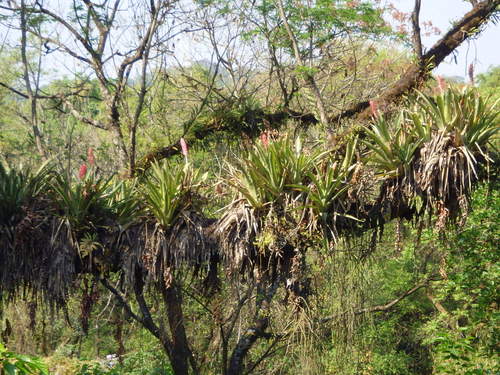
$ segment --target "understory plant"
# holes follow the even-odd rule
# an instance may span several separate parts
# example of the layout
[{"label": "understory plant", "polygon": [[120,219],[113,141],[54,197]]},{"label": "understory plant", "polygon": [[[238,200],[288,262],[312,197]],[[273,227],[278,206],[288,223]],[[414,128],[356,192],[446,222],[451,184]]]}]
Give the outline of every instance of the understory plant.
[{"label": "understory plant", "polygon": [[49,375],[47,367],[40,359],[31,356],[18,354],[10,351],[0,342],[0,374],[4,375]]},{"label": "understory plant", "polygon": [[480,374],[497,374],[500,370],[497,355],[500,316],[498,309],[498,280],[500,273],[498,246],[498,239],[500,235],[500,199],[497,182],[493,182],[490,186],[483,183],[474,194],[472,201],[473,210],[464,228],[450,234],[447,242],[441,244],[446,255],[445,267],[446,277],[436,284],[434,290],[436,301],[444,308],[422,327],[422,331],[425,335],[426,343],[430,345],[434,363],[434,373],[467,375]]}]

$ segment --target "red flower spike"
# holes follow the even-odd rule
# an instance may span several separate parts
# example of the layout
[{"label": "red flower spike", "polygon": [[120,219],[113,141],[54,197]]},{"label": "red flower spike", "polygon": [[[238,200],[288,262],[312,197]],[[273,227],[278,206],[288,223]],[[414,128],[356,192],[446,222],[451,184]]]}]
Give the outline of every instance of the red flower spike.
[{"label": "red flower spike", "polygon": [[79,172],[79,179],[82,180],[84,179],[87,173],[87,168],[86,164],[82,164],[80,167]]}]

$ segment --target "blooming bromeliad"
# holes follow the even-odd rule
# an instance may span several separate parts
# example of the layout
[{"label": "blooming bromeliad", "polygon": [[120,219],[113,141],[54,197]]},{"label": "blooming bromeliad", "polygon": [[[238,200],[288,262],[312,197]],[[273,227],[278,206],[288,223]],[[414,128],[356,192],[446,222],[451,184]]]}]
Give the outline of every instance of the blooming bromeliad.
[{"label": "blooming bromeliad", "polygon": [[87,166],[85,163],[81,165],[79,169],[79,173],[78,175],[80,180],[82,180],[86,177],[87,171]]},{"label": "blooming bromeliad", "polygon": [[92,147],[89,147],[87,151],[87,159],[91,167],[95,165],[95,158],[94,154],[93,149]]},{"label": "blooming bromeliad", "polygon": [[379,116],[378,110],[378,106],[376,102],[377,101],[371,100],[369,102],[371,111],[374,118],[378,118]]},{"label": "blooming bromeliad", "polygon": [[187,159],[188,155],[188,146],[184,138],[181,138],[180,141],[181,151],[185,158]]}]

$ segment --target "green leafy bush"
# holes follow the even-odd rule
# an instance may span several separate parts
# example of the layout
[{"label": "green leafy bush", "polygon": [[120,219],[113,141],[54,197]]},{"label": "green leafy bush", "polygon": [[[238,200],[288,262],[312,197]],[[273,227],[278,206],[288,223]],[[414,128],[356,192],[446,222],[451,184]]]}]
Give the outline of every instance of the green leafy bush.
[{"label": "green leafy bush", "polygon": [[26,355],[17,354],[8,350],[1,342],[0,344],[0,374],[11,375],[27,375],[31,374],[36,375],[49,375],[48,370],[46,365],[38,358]]}]

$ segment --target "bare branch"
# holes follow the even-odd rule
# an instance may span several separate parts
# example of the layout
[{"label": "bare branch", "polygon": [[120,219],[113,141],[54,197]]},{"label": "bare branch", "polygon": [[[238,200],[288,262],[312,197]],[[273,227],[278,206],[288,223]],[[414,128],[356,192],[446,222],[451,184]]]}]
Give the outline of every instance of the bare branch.
[{"label": "bare branch", "polygon": [[[0,82],[0,86],[1,86],[9,90],[15,94],[22,97],[26,99],[28,99],[31,97],[26,93],[24,93],[14,88],[13,87],[2,82]],[[57,97],[56,96],[36,95],[34,96],[39,99],[54,99]]]},{"label": "bare branch", "polygon": [[75,118],[83,123],[84,123],[93,127],[105,130],[109,130],[109,127],[105,124],[102,123],[98,121],[93,120],[85,116],[80,112],[76,109],[72,102],[68,100],[66,96],[60,95],[56,97],[61,100],[68,108],[70,112]]},{"label": "bare branch", "polygon": [[[328,116],[320,90],[313,75],[309,72],[304,73],[306,83],[310,86],[312,92],[316,100],[316,104],[320,117],[321,122],[324,124],[328,124],[329,122]],[[288,22],[283,6],[282,0],[276,0],[278,7],[280,17],[284,25],[290,40],[294,53],[295,58],[299,64],[299,65],[304,67],[305,65],[303,60],[299,49],[297,40]]]},{"label": "bare branch", "polygon": [[117,289],[110,284],[108,280],[104,278],[100,278],[100,281],[105,288],[106,288],[114,295],[118,302],[124,309],[129,316],[138,322],[149,330],[156,338],[160,338],[159,330],[154,324],[150,326],[146,320],[135,313],[133,311],[131,307],[128,303],[126,297]]},{"label": "bare branch", "polygon": [[[432,281],[437,281],[440,279],[432,278],[427,278],[406,291],[402,294],[396,298],[384,304],[360,309],[354,311],[354,315],[360,315],[368,313],[388,311],[398,303],[407,297],[413,294],[422,288],[426,286]],[[345,312],[338,314],[329,316],[319,319],[319,323],[325,323],[338,318],[348,313],[349,312]]]},{"label": "bare branch", "polygon": [[59,23],[74,36],[89,53],[92,57],[96,58],[97,56],[96,52],[88,41],[68,22],[62,17],[56,14],[50,10],[46,8],[38,1],[36,3],[39,9],[30,9],[30,12],[35,13],[39,13],[44,14],[48,16]]},{"label": "bare branch", "polygon": [[422,57],[422,46],[420,28],[419,20],[421,4],[421,0],[415,0],[414,9],[411,16],[413,28],[413,47],[419,63],[420,64],[423,62]]},{"label": "bare branch", "polygon": [[37,37],[43,42],[48,54],[50,51],[50,47],[49,49],[48,43],[53,44],[60,48],[65,52],[76,59],[86,63],[90,65],[92,62],[88,59],[80,55],[74,51],[58,40],[48,37],[46,37],[37,32],[33,30],[29,29],[28,31]]}]

